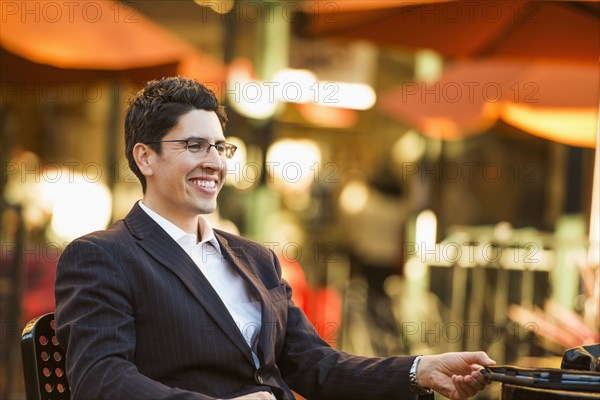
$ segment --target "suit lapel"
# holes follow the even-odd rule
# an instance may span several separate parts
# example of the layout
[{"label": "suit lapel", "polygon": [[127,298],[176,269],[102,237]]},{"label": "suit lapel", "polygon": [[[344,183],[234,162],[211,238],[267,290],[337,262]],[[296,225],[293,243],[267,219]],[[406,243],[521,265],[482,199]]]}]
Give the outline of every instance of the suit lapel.
[{"label": "suit lapel", "polygon": [[182,248],[150,217],[149,217],[137,203],[125,219],[127,225],[136,239],[139,246],[152,256],[156,261],[179,277],[182,283],[203,307],[216,323],[239,349],[243,352],[250,362],[254,363],[251,355],[251,351],[226,307],[215,290],[194,262]]},{"label": "suit lapel", "polygon": [[262,322],[258,340],[258,354],[261,364],[264,362],[263,349],[270,348],[272,339],[273,339],[268,328],[273,320],[272,311],[270,304],[270,300],[262,282],[260,281],[258,272],[251,262],[252,258],[246,254],[246,249],[238,246],[232,248],[226,238],[220,235],[218,231],[215,231],[215,235],[220,245],[222,252],[226,259],[231,261],[231,264],[242,277],[256,296],[260,302],[261,308],[261,318]]}]

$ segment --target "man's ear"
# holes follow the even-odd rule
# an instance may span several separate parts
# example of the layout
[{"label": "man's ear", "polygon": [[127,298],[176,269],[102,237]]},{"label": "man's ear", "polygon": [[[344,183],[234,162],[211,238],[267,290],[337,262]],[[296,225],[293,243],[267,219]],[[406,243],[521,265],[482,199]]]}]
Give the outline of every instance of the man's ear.
[{"label": "man's ear", "polygon": [[145,176],[149,176],[153,175],[152,161],[154,157],[155,153],[148,145],[141,143],[135,143],[133,150],[133,156],[136,163],[141,172]]}]

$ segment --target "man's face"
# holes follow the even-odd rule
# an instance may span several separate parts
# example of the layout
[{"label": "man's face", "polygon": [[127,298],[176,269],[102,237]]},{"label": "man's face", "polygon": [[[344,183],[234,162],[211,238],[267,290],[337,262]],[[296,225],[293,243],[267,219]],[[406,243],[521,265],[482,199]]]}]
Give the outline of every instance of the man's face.
[{"label": "man's face", "polygon": [[[185,143],[177,142],[161,143],[161,154],[150,151],[146,168],[150,173],[146,175],[147,187],[144,202],[153,210],[181,227],[199,214],[205,214],[212,213],[216,207],[217,196],[223,185],[226,174],[225,156],[219,156],[215,148],[211,147],[208,152],[204,151],[193,153],[187,150]],[[226,141],[218,118],[215,112],[203,110],[193,110],[181,116],[178,122],[161,140],[183,140],[192,138],[205,139],[210,145]]]}]

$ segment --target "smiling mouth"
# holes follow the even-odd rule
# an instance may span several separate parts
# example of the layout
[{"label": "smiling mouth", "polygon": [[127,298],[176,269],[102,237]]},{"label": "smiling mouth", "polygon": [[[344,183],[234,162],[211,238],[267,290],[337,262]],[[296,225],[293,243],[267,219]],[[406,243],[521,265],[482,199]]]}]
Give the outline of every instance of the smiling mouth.
[{"label": "smiling mouth", "polygon": [[211,189],[216,188],[217,184],[214,180],[205,180],[194,179],[190,180],[190,183],[198,187],[207,188]]}]

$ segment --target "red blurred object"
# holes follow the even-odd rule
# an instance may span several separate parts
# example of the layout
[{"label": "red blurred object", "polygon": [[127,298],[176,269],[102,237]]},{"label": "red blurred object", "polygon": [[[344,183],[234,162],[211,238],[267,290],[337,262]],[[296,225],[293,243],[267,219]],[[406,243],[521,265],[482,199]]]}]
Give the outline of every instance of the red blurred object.
[{"label": "red blurred object", "polygon": [[341,320],[342,302],[340,294],[335,290],[331,288],[325,287],[314,288],[309,286],[306,280],[305,275],[299,263],[282,257],[281,262],[283,278],[289,283],[292,288],[292,299],[296,305],[304,311],[307,317],[314,327],[319,335],[333,347],[337,346],[337,341],[341,324]]},{"label": "red blurred object", "polygon": [[45,313],[54,311],[55,307],[54,284],[56,273],[56,261],[46,260],[39,260],[40,255],[32,257],[27,257],[25,268],[26,273],[25,280],[25,289],[22,303],[23,311],[22,317],[23,321],[28,321],[35,317]]},{"label": "red blurred object", "polygon": [[341,327],[341,322],[342,300],[338,291],[329,287],[319,287],[310,290],[310,299],[306,313],[309,320],[310,320],[320,336],[333,347],[337,347],[337,342]]},{"label": "red blurred object", "polygon": [[[59,254],[53,249],[48,248],[29,250],[26,245],[27,250],[23,252],[22,278],[23,292],[21,303],[20,319],[23,324],[36,317],[45,313],[54,311],[55,307],[54,286],[57,262]],[[8,287],[13,287],[18,284],[9,280],[13,273],[11,270],[14,266],[14,254],[11,247],[7,241],[3,251],[0,267],[0,277],[10,282]]]},{"label": "red blurred object", "polygon": [[280,261],[282,269],[282,277],[288,282],[292,288],[292,299],[295,305],[301,309],[306,313],[307,309],[307,304],[309,295],[309,291],[304,272],[300,264],[291,259],[286,259],[281,257]]}]

